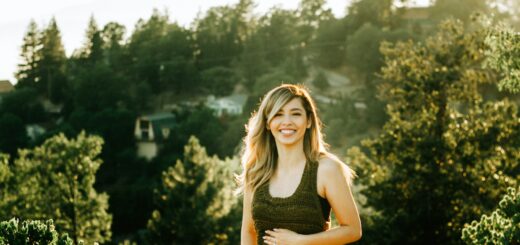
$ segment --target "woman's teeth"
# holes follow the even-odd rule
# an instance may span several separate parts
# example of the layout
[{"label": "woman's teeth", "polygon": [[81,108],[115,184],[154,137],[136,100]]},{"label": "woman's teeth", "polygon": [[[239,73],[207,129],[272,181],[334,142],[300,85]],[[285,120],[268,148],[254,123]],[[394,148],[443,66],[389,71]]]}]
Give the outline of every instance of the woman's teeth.
[{"label": "woman's teeth", "polygon": [[280,131],[282,134],[287,135],[293,134],[297,131],[295,130],[280,130]]}]

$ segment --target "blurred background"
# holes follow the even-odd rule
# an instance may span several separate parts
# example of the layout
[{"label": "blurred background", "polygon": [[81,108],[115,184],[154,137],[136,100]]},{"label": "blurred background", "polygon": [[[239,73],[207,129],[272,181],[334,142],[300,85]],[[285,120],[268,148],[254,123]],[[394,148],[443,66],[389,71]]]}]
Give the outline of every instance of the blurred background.
[{"label": "blurred background", "polygon": [[[361,0],[343,1],[305,0],[282,3],[240,0],[187,3],[176,9],[167,9],[165,1],[141,16],[123,18],[121,23],[110,19],[107,9],[129,13],[155,7],[136,3],[93,3],[94,8],[82,12],[77,9],[30,2],[12,9],[35,15],[24,18],[12,13],[4,15],[2,43],[12,45],[11,29],[20,31],[6,16],[17,16],[16,23],[24,22],[25,33],[4,53],[0,85],[0,219],[0,242],[10,241],[5,234],[36,236],[20,231],[15,220],[54,220],[55,231],[48,222],[39,228],[42,233],[59,234],[64,241],[107,244],[240,244],[242,197],[232,195],[235,188],[234,174],[242,172],[239,159],[245,124],[265,92],[282,83],[300,83],[307,86],[316,100],[330,150],[358,173],[353,187],[363,223],[363,237],[357,244],[498,244],[519,242],[520,119],[518,105],[520,98],[520,2],[515,0],[433,0],[429,1],[395,0]],[[73,9],[85,20],[60,22],[53,9],[68,20]],[[65,40],[62,25],[73,31]],[[43,17],[38,9],[53,12]],[[16,62],[7,54],[16,51]],[[104,18],[98,23],[96,10]]]}]

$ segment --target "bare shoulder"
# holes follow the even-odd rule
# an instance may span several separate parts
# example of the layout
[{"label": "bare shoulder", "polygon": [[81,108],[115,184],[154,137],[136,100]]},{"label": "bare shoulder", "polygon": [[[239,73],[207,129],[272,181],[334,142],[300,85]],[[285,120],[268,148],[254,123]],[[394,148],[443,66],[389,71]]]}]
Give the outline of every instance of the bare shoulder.
[{"label": "bare shoulder", "polygon": [[355,173],[348,165],[343,162],[337,157],[330,153],[319,159],[318,175],[318,179],[324,179],[328,182],[336,182],[333,184],[338,184],[338,182],[342,182],[346,181],[348,185],[352,185],[352,180],[356,177]]},{"label": "bare shoulder", "polygon": [[318,174],[321,175],[326,178],[331,177],[337,175],[342,175],[344,170],[344,163],[340,161],[337,157],[333,156],[325,156],[319,159]]}]

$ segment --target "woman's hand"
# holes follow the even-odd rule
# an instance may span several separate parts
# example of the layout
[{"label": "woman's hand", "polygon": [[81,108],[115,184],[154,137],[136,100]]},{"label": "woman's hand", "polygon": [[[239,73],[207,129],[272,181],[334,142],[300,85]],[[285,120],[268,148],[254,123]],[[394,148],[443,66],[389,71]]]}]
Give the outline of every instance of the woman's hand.
[{"label": "woman's hand", "polygon": [[295,232],[285,229],[273,229],[272,231],[267,229],[266,234],[263,238],[265,243],[269,245],[288,245],[297,244],[301,245],[304,237],[304,235],[299,234]]}]

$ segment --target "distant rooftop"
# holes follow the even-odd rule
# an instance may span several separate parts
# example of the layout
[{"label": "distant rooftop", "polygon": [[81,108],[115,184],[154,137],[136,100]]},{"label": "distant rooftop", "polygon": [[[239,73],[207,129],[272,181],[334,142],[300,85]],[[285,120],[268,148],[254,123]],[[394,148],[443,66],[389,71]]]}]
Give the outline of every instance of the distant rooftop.
[{"label": "distant rooftop", "polygon": [[14,86],[7,80],[0,80],[0,93],[10,92],[10,91],[14,90]]}]

